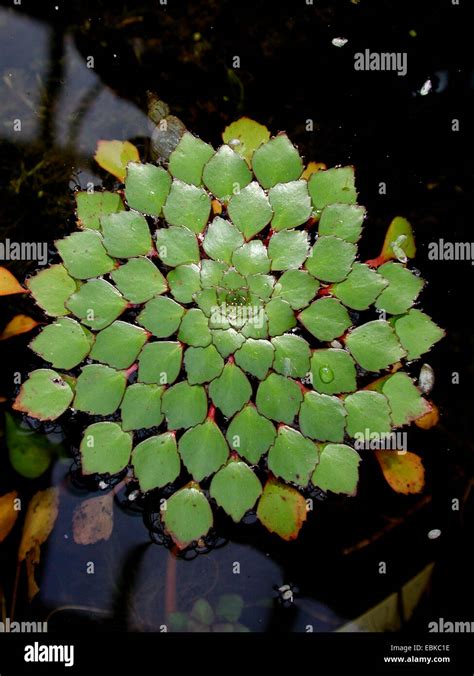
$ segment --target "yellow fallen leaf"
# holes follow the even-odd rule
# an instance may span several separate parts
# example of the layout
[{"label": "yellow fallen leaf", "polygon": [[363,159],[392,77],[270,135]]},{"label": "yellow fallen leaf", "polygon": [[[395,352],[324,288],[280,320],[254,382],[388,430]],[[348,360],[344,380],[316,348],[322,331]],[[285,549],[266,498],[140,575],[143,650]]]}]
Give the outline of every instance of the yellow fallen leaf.
[{"label": "yellow fallen leaf", "polygon": [[0,396],[0,403],[3,403],[7,401],[7,398],[3,396]]},{"label": "yellow fallen leaf", "polygon": [[0,267],[0,296],[7,295],[11,295],[19,293],[27,293],[27,290],[22,287],[11,272],[4,267]]},{"label": "yellow fallen leaf", "polygon": [[417,426],[423,429],[429,429],[437,425],[440,419],[440,415],[438,407],[430,401],[431,410],[419,418],[414,421]]},{"label": "yellow fallen leaf", "polygon": [[108,540],[112,534],[113,528],[113,505],[114,493],[111,492],[107,494],[85,500],[75,508],[73,516],[73,537],[75,543],[84,545],[93,544],[101,540]]},{"label": "yellow fallen leaf", "polygon": [[138,150],[134,145],[127,141],[110,140],[112,141],[100,140],[97,145],[97,149],[94,157],[96,161],[100,166],[123,182],[125,180],[127,164],[131,161],[139,161],[139,154]]},{"label": "yellow fallen leaf", "polygon": [[26,560],[26,564],[28,581],[28,591],[30,600],[35,596],[39,589],[34,578],[34,572],[36,564],[40,562],[40,547],[48,538],[54,526],[58,514],[59,492],[57,488],[49,488],[35,494],[30,502],[25,519],[22,536],[18,553],[18,563]]},{"label": "yellow fallen leaf", "polygon": [[3,331],[0,335],[0,340],[4,340],[30,331],[38,325],[38,322],[33,319],[32,318],[22,314],[19,314],[14,317],[6,326]]},{"label": "yellow fallen leaf", "polygon": [[215,199],[213,199],[211,203],[212,207],[212,210],[214,215],[220,215],[222,212],[222,205],[219,200]]},{"label": "yellow fallen leaf", "polygon": [[310,161],[302,174],[301,179],[309,180],[310,176],[315,173],[321,170],[326,170],[327,168],[326,164],[322,163],[318,163],[313,161]]},{"label": "yellow fallen leaf", "polygon": [[36,563],[37,565],[40,560],[40,546],[36,545],[27,553],[26,558],[26,567],[28,587],[28,598],[31,603],[32,600],[40,590],[34,576]]},{"label": "yellow fallen leaf", "polygon": [[15,490],[0,497],[0,543],[6,538],[11,531],[15,523],[19,513],[19,511],[14,508],[14,500],[19,496]]},{"label": "yellow fallen leaf", "polygon": [[241,117],[240,119],[232,123],[226,127],[222,135],[223,141],[228,144],[239,154],[243,157],[250,166],[252,158],[254,152],[262,143],[266,143],[270,137],[270,131],[263,125],[247,117]]},{"label": "yellow fallen leaf", "polygon": [[376,456],[386,480],[392,489],[398,493],[407,494],[419,493],[423,490],[425,482],[424,478],[425,472],[421,459],[418,455],[410,452],[400,454],[395,451],[382,450],[376,452]]}]

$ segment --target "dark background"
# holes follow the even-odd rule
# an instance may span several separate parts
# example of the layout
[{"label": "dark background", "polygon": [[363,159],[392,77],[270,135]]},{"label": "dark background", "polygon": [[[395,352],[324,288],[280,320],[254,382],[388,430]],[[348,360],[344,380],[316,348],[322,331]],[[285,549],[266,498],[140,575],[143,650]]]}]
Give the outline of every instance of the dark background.
[{"label": "dark background", "polygon": [[[414,500],[392,495],[386,487],[374,489],[369,478],[362,486],[362,496],[349,505],[324,506],[322,521],[288,552],[272,542],[267,548],[304,587],[315,574],[328,574],[333,586],[340,585],[336,605],[349,614],[364,606],[356,584],[366,585],[366,598],[375,601],[418,569],[420,562],[438,559],[431,598],[414,622],[426,627],[426,617],[450,616],[460,620],[472,620],[471,543],[473,509],[467,481],[474,475],[472,431],[472,263],[429,261],[428,244],[441,238],[451,241],[471,242],[473,211],[472,113],[473,91],[472,30],[467,0],[426,2],[374,1],[303,2],[177,2],[79,2],[22,0],[21,7],[2,1],[0,111],[3,133],[0,139],[1,239],[52,241],[74,226],[72,188],[91,180],[98,186],[104,177],[91,160],[98,138],[130,138],[146,153],[148,130],[144,120],[147,90],[155,90],[189,129],[217,147],[223,127],[244,114],[257,120],[274,132],[285,130],[307,160],[355,166],[359,200],[369,211],[361,251],[361,259],[377,256],[389,221],[398,214],[407,217],[414,227],[418,250],[415,265],[428,281],[422,296],[421,305],[448,334],[425,359],[437,372],[433,398],[443,413],[440,426],[422,434],[413,432],[414,451],[422,453],[428,472],[429,509],[417,527],[408,523],[387,546],[396,566],[385,587],[366,571],[364,560],[356,560],[348,583],[336,579],[331,556],[341,543],[362,537],[384,511],[401,517]],[[394,72],[355,72],[354,53],[367,49],[378,52],[407,52],[408,73],[402,78]],[[28,364],[27,338],[2,344],[2,394],[12,394],[11,373]],[[16,28],[19,18],[48,28],[47,50],[37,53],[35,40]],[[78,62],[94,55],[97,83],[85,85],[71,66],[71,48]],[[0,299],[2,325],[19,310],[32,314],[28,300]],[[14,117],[34,120],[36,132],[14,136],[8,131]],[[251,530],[229,534],[264,548],[269,540]],[[69,111],[62,97],[67,86],[80,95],[77,109]],[[88,115],[104,87],[113,97],[107,106]],[[8,265],[19,278],[34,271],[34,262]],[[433,543],[426,540],[426,528],[442,526],[443,538]],[[463,500],[462,515],[452,513],[450,506],[454,496]],[[425,97],[418,92],[429,77],[434,85]],[[69,137],[63,142],[57,124],[69,125]],[[337,37],[347,38],[347,44],[339,49],[330,42]],[[12,479],[4,466],[0,487]],[[452,119],[460,120],[460,132],[452,132]],[[379,182],[387,183],[387,195],[379,195]],[[233,56],[240,56],[240,69],[232,69]],[[305,131],[306,120],[313,119],[314,131]],[[452,372],[459,372],[460,384],[452,384]],[[27,104],[36,88],[39,93],[33,105]],[[372,563],[387,554],[371,553]],[[118,102],[134,104],[125,110]]]}]

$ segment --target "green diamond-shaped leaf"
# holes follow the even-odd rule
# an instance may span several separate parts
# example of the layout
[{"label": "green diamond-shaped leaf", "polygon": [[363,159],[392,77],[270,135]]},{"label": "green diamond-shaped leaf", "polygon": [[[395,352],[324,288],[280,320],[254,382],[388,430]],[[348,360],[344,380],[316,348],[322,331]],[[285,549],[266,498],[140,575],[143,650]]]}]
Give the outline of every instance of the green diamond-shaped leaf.
[{"label": "green diamond-shaped leaf", "polygon": [[200,384],[211,381],[215,378],[220,375],[224,367],[224,361],[214,345],[210,345],[206,347],[190,347],[185,351],[184,362],[186,370],[188,382],[191,384]]},{"label": "green diamond-shaped leaf", "polygon": [[66,301],[77,288],[77,283],[68,273],[62,264],[57,264],[41,271],[27,280],[26,285],[35,301],[48,316],[63,316],[69,314],[68,310],[65,306]]},{"label": "green diamond-shaped leaf", "polygon": [[259,384],[256,397],[256,405],[259,412],[263,415],[278,422],[282,422],[290,425],[298,412],[303,396],[300,388],[296,382],[283,376],[273,373],[271,373],[264,381]]},{"label": "green diamond-shaped leaf", "polygon": [[331,349],[320,349],[314,350],[311,359],[311,376],[314,389],[325,394],[336,394],[355,391],[357,387],[356,378],[356,368],[353,360],[346,350],[329,348]]},{"label": "green diamond-shaped leaf", "polygon": [[245,341],[240,349],[235,352],[235,361],[242,369],[261,380],[266,377],[268,371],[272,365],[274,354],[274,348],[270,342],[266,340],[255,340],[250,338]]},{"label": "green diamond-shaped leaf", "polygon": [[242,233],[247,241],[263,229],[270,221],[273,215],[273,211],[271,207],[267,196],[257,182],[252,182],[238,193],[231,197],[228,207],[228,212],[232,221]]},{"label": "green diamond-shaped leaf", "polygon": [[101,422],[93,424],[86,428],[80,445],[82,473],[86,475],[97,473],[102,474],[116,474],[121,471],[128,465],[132,448],[132,438],[131,434],[123,431],[119,425],[113,422]]},{"label": "green diamond-shaped leaf", "polygon": [[84,366],[76,382],[75,397],[73,407],[78,410],[86,412],[93,415],[109,415],[115,412],[121,403],[125,391],[126,383],[126,374],[104,365],[93,364]]},{"label": "green diamond-shaped leaf", "polygon": [[266,418],[258,413],[254,405],[249,403],[233,418],[227,430],[226,436],[230,447],[243,457],[253,464],[257,464],[262,456],[271,446],[276,435],[276,431],[274,425]]},{"label": "green diamond-shaped leaf", "polygon": [[225,366],[220,376],[216,379],[212,381],[209,387],[209,395],[215,406],[220,409],[226,417],[230,417],[242,408],[244,404],[249,401],[252,393],[252,389],[249,381],[241,369],[232,362],[228,362]]},{"label": "green diamond-shaped leaf", "polygon": [[212,336],[209,329],[208,320],[205,314],[200,309],[192,308],[185,313],[180,325],[178,335],[178,339],[184,343],[196,347],[205,347],[211,343]]},{"label": "green diamond-shaped leaf", "polygon": [[268,326],[268,320],[263,308],[258,308],[242,327],[241,332],[243,336],[257,340],[265,339],[269,337]]},{"label": "green diamond-shaped leaf", "polygon": [[331,491],[335,493],[342,493],[351,496],[356,495],[359,476],[358,468],[360,461],[360,456],[355,450],[344,444],[328,444],[321,450],[319,463],[316,468],[311,479],[313,484],[325,491]]},{"label": "green diamond-shaped leaf", "polygon": [[271,477],[267,482],[264,487],[263,493],[259,501],[257,509],[257,515],[261,523],[271,532],[276,534],[283,539],[287,541],[296,539],[301,528],[307,517],[306,499],[296,489],[281,482]]},{"label": "green diamond-shaped leaf", "polygon": [[313,174],[309,179],[308,186],[314,208],[318,210],[322,209],[328,205],[336,203],[347,204],[355,204],[357,201],[357,194],[354,182],[354,170],[352,166],[337,168],[333,168],[323,171],[319,171]]},{"label": "green diamond-shaped leaf", "polygon": [[213,288],[219,286],[224,272],[228,269],[228,265],[226,263],[205,259],[201,261],[201,284],[203,288]]},{"label": "green diamond-shaped leaf", "polygon": [[245,284],[245,280],[243,276],[233,268],[231,268],[225,272],[222,278],[222,286],[230,290],[240,290]]},{"label": "green diamond-shaped leaf", "polygon": [[174,150],[170,155],[168,168],[173,177],[177,178],[184,182],[200,186],[202,182],[202,175],[204,166],[214,154],[214,150],[212,146],[198,138],[189,132],[185,132]]},{"label": "green diamond-shaped leaf", "polygon": [[127,173],[125,181],[125,196],[129,207],[148,215],[156,216],[160,216],[162,209],[171,187],[171,178],[168,172],[164,169],[155,165],[130,162],[127,166]]},{"label": "green diamond-shaped leaf", "polygon": [[330,204],[323,209],[320,219],[318,231],[320,236],[325,235],[333,235],[349,242],[355,243],[359,240],[362,230],[362,226],[366,213],[365,207],[353,204]]},{"label": "green diamond-shaped leaf", "polygon": [[183,182],[178,179],[174,179],[166,202],[163,208],[163,213],[166,220],[173,226],[185,226],[195,233],[199,233],[203,231],[207,223],[210,214],[211,206],[210,197],[204,189]]},{"label": "green diamond-shaped leaf", "polygon": [[173,267],[181,264],[190,263],[198,263],[200,259],[198,243],[195,235],[190,229],[180,226],[170,226],[172,227],[158,229],[156,235],[156,244],[159,258],[167,265]]},{"label": "green diamond-shaped leaf", "polygon": [[256,274],[254,275],[249,275],[247,278],[248,287],[250,292],[254,294],[263,300],[268,300],[272,294],[275,282],[274,276],[263,274]]},{"label": "green diamond-shaped leaf", "polygon": [[66,381],[55,371],[47,369],[39,369],[31,372],[28,378],[22,385],[19,393],[13,405],[13,409],[25,413],[30,416],[42,420],[54,420],[60,416],[69,406],[73,397],[73,391]]},{"label": "green diamond-shaped leaf", "polygon": [[206,288],[194,294],[194,300],[199,309],[207,316],[205,317],[211,317],[215,310],[218,304],[217,293],[216,289],[210,288]]},{"label": "green diamond-shaped leaf", "polygon": [[262,491],[262,487],[258,479],[246,463],[239,461],[232,460],[214,476],[210,488],[210,495],[225,512],[231,516],[234,522],[238,523],[243,517],[248,510],[253,508]]},{"label": "green diamond-shaped leaf", "polygon": [[301,337],[292,334],[288,334],[272,338],[272,343],[275,349],[275,355],[273,368],[277,373],[294,378],[302,378],[308,373],[310,365],[310,349],[308,343]]},{"label": "green diamond-shaped leaf", "polygon": [[126,369],[134,362],[148,338],[146,333],[143,329],[123,321],[115,321],[109,326],[97,334],[90,356],[94,360],[101,362],[118,369]]},{"label": "green diamond-shaped leaf", "polygon": [[111,271],[115,267],[115,262],[107,253],[101,236],[98,232],[91,230],[85,230],[83,231],[74,233],[60,240],[56,240],[55,243],[57,249],[69,274],[76,279],[86,279],[96,277]]},{"label": "green diamond-shaped leaf", "polygon": [[141,490],[145,492],[156,488],[160,488],[174,481],[179,475],[181,468],[181,462],[178,454],[175,436],[173,433],[167,432],[166,433],[148,438],[137,445],[133,451],[132,458],[132,463],[135,476],[138,480]]},{"label": "green diamond-shaped leaf", "polygon": [[125,209],[120,194],[104,191],[95,191],[93,192],[83,191],[76,192],[77,216],[79,227],[100,230],[100,217],[106,214],[116,213]]},{"label": "green diamond-shaped leaf", "polygon": [[394,331],[388,322],[381,320],[374,320],[356,328],[348,334],[346,341],[347,346],[356,361],[365,369],[369,371],[378,371],[384,369],[398,361],[405,356],[405,352],[401,346]]},{"label": "green diamond-shaped leaf", "polygon": [[144,216],[134,211],[123,211],[118,213],[105,215],[101,218],[101,224],[103,235],[104,245],[109,255],[118,258],[131,258],[149,253],[152,248],[152,240],[148,224]]},{"label": "green diamond-shaped leaf", "polygon": [[290,330],[296,326],[297,322],[293,311],[289,303],[278,297],[274,297],[266,306],[265,311],[268,318],[268,329],[270,336],[280,335]]},{"label": "green diamond-shaped leaf", "polygon": [[345,279],[350,271],[356,255],[356,246],[337,237],[331,236],[321,236],[317,240],[311,251],[310,255],[305,264],[306,269],[314,276],[319,279],[326,282],[339,282]]},{"label": "green diamond-shaped leaf", "polygon": [[191,303],[195,294],[201,289],[200,278],[200,270],[198,266],[194,264],[188,264],[184,265],[179,265],[168,273],[167,280],[172,294],[177,301],[181,303]]},{"label": "green diamond-shaped leaf", "polygon": [[401,314],[407,311],[411,307],[424,285],[424,281],[415,275],[409,270],[399,263],[389,262],[380,267],[378,271],[389,283],[379,296],[376,302],[376,307],[390,314]]},{"label": "green diamond-shaped leaf", "polygon": [[174,382],[180,373],[182,361],[182,346],[179,342],[165,341],[159,341],[146,344],[140,354],[138,377],[139,381],[144,383],[164,385],[170,384]]},{"label": "green diamond-shaped leaf", "polygon": [[300,309],[308,305],[310,301],[314,298],[319,287],[319,282],[311,275],[308,272],[299,270],[288,270],[281,276],[275,286],[274,295],[279,296],[284,300],[288,302],[293,309]]},{"label": "green diamond-shaped leaf", "polygon": [[187,381],[182,381],[172,386],[164,392],[162,399],[162,410],[166,417],[169,429],[173,430],[192,427],[203,422],[206,417],[208,405],[206,393],[203,387],[197,385],[191,386]]},{"label": "green diamond-shaped leaf", "polygon": [[162,509],[162,518],[166,528],[175,543],[181,550],[189,545],[207,534],[213,523],[212,511],[208,501],[199,488],[192,485],[176,492],[166,503],[166,509]]},{"label": "green diamond-shaped leaf", "polygon": [[415,309],[411,309],[407,314],[397,319],[394,324],[395,330],[402,346],[407,352],[407,358],[410,360],[417,359],[423,354],[429,351],[433,345],[441,339],[445,335],[443,330],[436,325],[427,314]]},{"label": "green diamond-shaped leaf", "polygon": [[346,306],[356,310],[365,310],[374,302],[388,283],[386,279],[364,264],[358,263],[354,263],[352,270],[344,281],[334,285],[332,289],[332,293],[343,302]]},{"label": "green diamond-shaped leaf", "polygon": [[306,232],[302,231],[290,231],[284,230],[273,235],[270,240],[268,248],[268,253],[271,260],[271,269],[279,271],[299,268],[307,258],[309,251],[308,237]]},{"label": "green diamond-shaped leaf", "polygon": [[253,154],[259,146],[269,140],[270,136],[269,130],[263,125],[247,117],[243,117],[226,127],[222,135],[223,141],[234,149],[240,155],[245,159],[250,167]]},{"label": "green diamond-shaped leaf", "polygon": [[247,186],[252,181],[252,175],[245,161],[231,148],[227,145],[223,145],[207,163],[204,168],[203,173],[203,180],[208,189],[218,198],[224,200],[228,200],[231,196]]},{"label": "green diamond-shaped leaf", "polygon": [[345,422],[346,413],[343,405],[340,399],[336,397],[309,391],[304,395],[304,399],[300,409],[299,422],[301,431],[304,435],[313,439],[321,441],[342,442],[344,438]]},{"label": "green diamond-shaped leaf", "polygon": [[412,228],[408,220],[402,217],[395,217],[392,221],[387,231],[382,249],[381,256],[384,260],[391,259],[405,259],[414,258],[416,253],[416,247]]},{"label": "green diamond-shaped leaf", "polygon": [[93,279],[82,285],[78,290],[70,296],[66,304],[67,308],[86,325],[96,330],[103,329],[114,321],[127,307],[127,303],[118,291],[109,283],[101,279]]},{"label": "green diamond-shaped leaf", "polygon": [[162,294],[168,289],[165,278],[152,261],[144,257],[131,258],[127,263],[120,266],[110,274],[116,286],[126,299],[135,304],[140,304],[150,300],[153,296]]},{"label": "green diamond-shaped leaf", "polygon": [[178,449],[183,462],[189,472],[197,482],[205,478],[215,473],[227,460],[229,453],[229,449],[226,441],[219,428],[213,420],[209,419],[203,423],[187,430],[179,440]]},{"label": "green diamond-shaped leaf", "polygon": [[163,338],[168,337],[177,331],[185,311],[183,307],[168,297],[160,296],[148,301],[137,318],[138,323],[158,338]]},{"label": "green diamond-shaped leaf", "polygon": [[94,338],[87,330],[74,320],[67,318],[62,318],[54,323],[43,328],[43,329],[30,344],[30,348],[39,355],[46,361],[52,364],[53,367],[68,370],[74,367],[82,361],[89,354]]},{"label": "green diamond-shaped leaf", "polygon": [[232,262],[238,272],[245,276],[250,275],[267,273],[270,269],[270,261],[268,257],[267,250],[263,243],[258,240],[252,240],[234,251],[232,258]]},{"label": "green diamond-shaped leaf", "polygon": [[380,435],[389,433],[391,429],[390,409],[386,397],[379,393],[374,391],[363,390],[347,396],[343,402],[347,412],[347,433],[352,437],[358,437],[369,438],[372,433]]},{"label": "green diamond-shaped leaf", "polygon": [[252,162],[253,170],[260,184],[265,188],[270,188],[278,183],[285,183],[297,180],[301,175],[303,171],[303,162],[297,150],[293,145],[285,134],[280,134],[261,146],[255,151]]},{"label": "green diamond-shaped leaf", "polygon": [[311,201],[308,192],[307,182],[303,180],[284,183],[279,183],[269,190],[268,198],[274,213],[272,221],[272,230],[279,231],[288,228],[296,227],[306,222],[310,217],[312,212]]},{"label": "green diamond-shaped leaf", "polygon": [[122,428],[126,431],[142,429],[148,429],[160,425],[164,417],[161,411],[161,398],[164,388],[154,384],[135,383],[127,387],[125,393],[121,406]]},{"label": "green diamond-shaped leaf", "polygon": [[245,338],[233,328],[223,330],[221,329],[211,330],[212,337],[212,341],[223,358],[226,358],[237,350],[245,340]]},{"label": "green diamond-shaped leaf", "polygon": [[351,319],[345,307],[337,300],[333,298],[323,298],[314,302],[300,313],[299,320],[306,328],[312,334],[321,341],[330,341],[342,335],[352,324]]},{"label": "green diamond-shaped leaf", "polygon": [[203,241],[203,247],[208,256],[216,260],[224,261],[230,265],[232,258],[232,254],[237,248],[243,244],[244,238],[240,232],[233,223],[220,217],[216,217],[209,226]]},{"label": "green diamond-shaped leaf", "polygon": [[311,475],[318,461],[318,451],[316,445],[293,428],[284,425],[279,427],[276,439],[268,454],[268,467],[274,475],[303,487],[307,486]]},{"label": "green diamond-shaped leaf", "polygon": [[409,423],[427,413],[430,409],[429,404],[422,398],[420,390],[416,387],[410,377],[406,373],[398,372],[385,380],[382,387],[382,392],[387,398],[390,406],[393,424],[398,427]]}]

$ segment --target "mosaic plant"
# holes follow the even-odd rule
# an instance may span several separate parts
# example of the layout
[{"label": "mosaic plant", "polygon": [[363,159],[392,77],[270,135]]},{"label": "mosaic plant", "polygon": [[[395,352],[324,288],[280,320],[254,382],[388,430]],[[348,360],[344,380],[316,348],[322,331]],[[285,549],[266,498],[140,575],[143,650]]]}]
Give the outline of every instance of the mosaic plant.
[{"label": "mosaic plant", "polygon": [[[131,471],[142,492],[168,490],[160,513],[164,529],[181,549],[207,536],[219,508],[237,523],[253,508],[264,527],[287,540],[295,538],[307,516],[307,494],[313,488],[350,495],[356,494],[361,456],[350,444],[356,438],[383,435],[429,413],[431,407],[402,365],[425,354],[444,333],[414,304],[425,282],[407,266],[415,251],[409,223],[400,217],[391,224],[382,256],[366,263],[357,260],[357,247],[366,213],[357,201],[353,166],[325,169],[310,165],[306,170],[298,150],[283,132],[272,138],[265,128],[247,120],[244,131],[238,122],[225,130],[224,143],[218,150],[186,131],[169,158],[156,164],[141,163],[132,151],[122,190],[77,193],[77,231],[55,242],[61,260],[29,279],[27,288],[50,320],[29,346],[46,364],[30,373],[21,387],[13,408],[42,421],[57,420],[70,409],[91,415],[80,445],[82,473],[101,477]],[[387,466],[396,461],[394,454],[378,456]]]}]

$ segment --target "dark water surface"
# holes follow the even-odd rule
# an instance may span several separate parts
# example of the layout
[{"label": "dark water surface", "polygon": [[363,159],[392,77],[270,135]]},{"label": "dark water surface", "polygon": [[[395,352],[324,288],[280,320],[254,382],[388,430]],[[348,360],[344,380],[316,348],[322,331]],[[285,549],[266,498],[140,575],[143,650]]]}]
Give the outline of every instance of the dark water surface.
[{"label": "dark water surface", "polygon": [[[281,543],[257,524],[233,526],[224,518],[217,525],[220,546],[189,561],[180,559],[174,564],[167,549],[152,542],[139,506],[131,506],[123,491],[116,496],[114,533],[109,541],[86,547],[72,543],[71,518],[74,507],[91,494],[70,479],[71,458],[59,460],[45,476],[34,482],[19,478],[10,467],[4,446],[0,455],[0,494],[15,487],[24,496],[52,483],[61,486],[61,507],[54,533],[42,550],[40,593],[30,607],[24,598],[25,578],[21,582],[17,618],[50,617],[50,627],[73,626],[157,631],[165,621],[166,589],[176,577],[175,608],[186,613],[199,597],[215,605],[222,594],[240,594],[245,602],[240,622],[252,631],[323,631],[337,629],[395,591],[428,563],[436,561],[432,588],[411,623],[425,629],[428,619],[442,616],[470,620],[473,503],[467,492],[468,479],[474,475],[472,428],[472,267],[470,262],[438,262],[427,259],[428,244],[441,238],[460,242],[472,240],[472,162],[467,129],[474,75],[465,55],[468,25],[461,8],[447,3],[339,2],[281,7],[257,1],[242,7],[230,2],[160,3],[147,0],[137,3],[23,1],[21,6],[0,2],[0,112],[1,240],[53,242],[74,227],[74,188],[113,184],[92,160],[98,139],[130,139],[146,154],[151,130],[146,114],[146,90],[155,90],[189,129],[217,147],[224,126],[242,115],[253,117],[275,132],[285,129],[305,157],[328,165],[355,164],[360,201],[369,211],[361,251],[362,259],[377,256],[389,221],[398,214],[407,217],[414,226],[418,249],[415,264],[428,281],[422,299],[423,309],[447,330],[447,336],[425,359],[437,372],[433,397],[443,412],[441,425],[429,431],[408,430],[409,450],[422,454],[427,471],[427,487],[423,496],[396,496],[381,479],[375,461],[366,459],[357,498],[319,500],[297,543]],[[27,335],[1,344],[1,395],[13,395],[13,372],[28,372],[32,359]],[[354,71],[354,52],[365,50],[407,52],[408,75]],[[19,529],[0,548],[0,581],[8,600],[11,596]],[[20,311],[41,319],[25,297],[0,299],[1,325]],[[292,583],[297,589],[293,605],[279,603],[277,587]],[[36,263],[20,262],[9,266],[19,279],[35,271]],[[65,431],[64,446],[75,443],[73,428]],[[330,42],[337,36],[349,39],[341,49]],[[452,499],[461,499],[461,513],[451,510]],[[424,96],[419,92],[429,78],[433,88]],[[431,541],[427,533],[438,527],[441,537]],[[460,132],[452,132],[452,119],[460,119]],[[241,69],[232,69],[233,57],[240,56]],[[387,574],[379,575],[379,562],[387,562]],[[21,133],[13,129],[14,119],[21,119]],[[452,372],[459,372],[459,384],[452,384]],[[386,195],[379,195],[380,182],[386,183]],[[313,120],[313,131],[306,130],[308,120]],[[92,55],[95,68],[86,67]],[[95,574],[86,573],[91,561]]]}]

